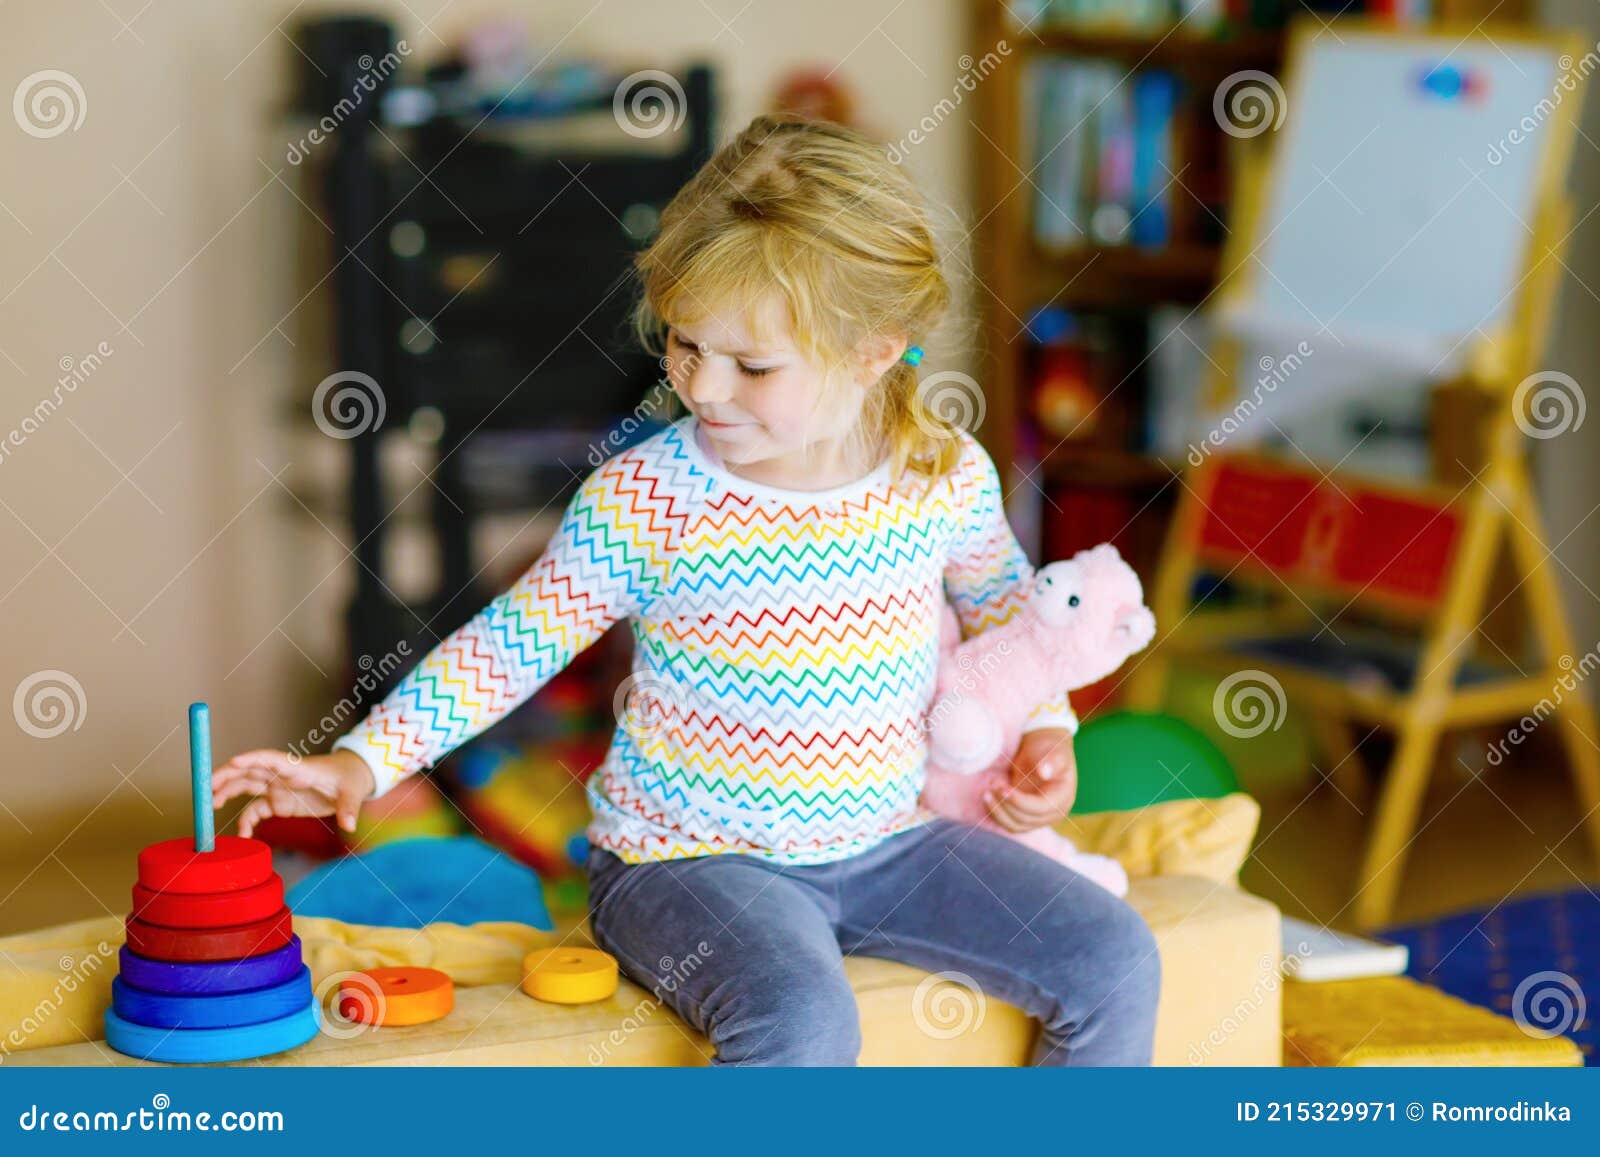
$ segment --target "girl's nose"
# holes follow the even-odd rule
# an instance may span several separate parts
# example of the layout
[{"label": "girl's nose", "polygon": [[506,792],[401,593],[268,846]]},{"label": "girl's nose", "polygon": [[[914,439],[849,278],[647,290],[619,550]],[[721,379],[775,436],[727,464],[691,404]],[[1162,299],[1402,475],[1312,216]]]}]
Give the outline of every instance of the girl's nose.
[{"label": "girl's nose", "polygon": [[687,367],[687,375],[684,381],[684,392],[694,405],[716,404],[731,399],[733,392],[730,376],[707,359],[698,359]]}]

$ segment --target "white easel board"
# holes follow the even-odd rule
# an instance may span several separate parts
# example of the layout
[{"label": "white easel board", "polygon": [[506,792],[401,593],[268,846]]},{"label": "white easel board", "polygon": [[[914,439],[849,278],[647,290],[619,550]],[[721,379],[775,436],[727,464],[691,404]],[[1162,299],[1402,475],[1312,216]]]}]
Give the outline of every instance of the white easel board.
[{"label": "white easel board", "polygon": [[1226,329],[1285,349],[1306,336],[1319,348],[1346,346],[1432,378],[1448,373],[1475,335],[1493,332],[1510,310],[1523,271],[1543,174],[1549,172],[1557,105],[1577,98],[1562,87],[1574,63],[1551,44],[1511,39],[1354,31],[1336,26],[1304,41],[1289,81],[1250,268],[1243,270],[1242,293],[1225,301],[1221,319]]}]

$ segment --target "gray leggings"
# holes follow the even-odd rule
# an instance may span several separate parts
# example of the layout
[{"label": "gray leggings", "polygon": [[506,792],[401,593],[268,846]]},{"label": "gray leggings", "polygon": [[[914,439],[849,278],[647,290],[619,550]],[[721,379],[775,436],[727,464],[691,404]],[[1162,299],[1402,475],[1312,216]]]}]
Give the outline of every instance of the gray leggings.
[{"label": "gray leggings", "polygon": [[1041,1023],[1032,1063],[1044,1065],[1122,1066],[1150,1064],[1161,971],[1156,942],[1146,923],[1130,905],[1072,871],[996,833],[940,819],[892,837],[861,855],[825,865],[791,866],[740,853],[630,865],[595,848],[589,862],[591,923],[597,944],[618,958],[621,969],[711,1040],[718,1064],[851,1065],[862,1044],[858,1012],[842,963],[846,953],[882,957],[947,975],[975,992],[931,994],[912,1013],[931,1036],[951,1033],[950,1016],[975,1017],[980,999],[1013,1003]]}]

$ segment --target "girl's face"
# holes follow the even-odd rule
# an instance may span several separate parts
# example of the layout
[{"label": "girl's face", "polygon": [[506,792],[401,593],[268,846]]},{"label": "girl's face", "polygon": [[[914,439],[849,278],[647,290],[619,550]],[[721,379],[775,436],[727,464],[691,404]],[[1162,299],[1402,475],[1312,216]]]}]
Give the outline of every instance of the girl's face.
[{"label": "girl's face", "polygon": [[879,365],[888,348],[851,372],[835,371],[835,393],[822,405],[829,372],[805,359],[783,327],[772,326],[765,344],[752,338],[756,331],[740,319],[721,315],[670,328],[667,353],[669,381],[685,405],[697,418],[724,462],[757,481],[798,489],[825,489],[852,479],[833,476],[859,469],[861,465],[840,461],[840,441],[857,427],[869,386],[899,354],[899,349]]}]

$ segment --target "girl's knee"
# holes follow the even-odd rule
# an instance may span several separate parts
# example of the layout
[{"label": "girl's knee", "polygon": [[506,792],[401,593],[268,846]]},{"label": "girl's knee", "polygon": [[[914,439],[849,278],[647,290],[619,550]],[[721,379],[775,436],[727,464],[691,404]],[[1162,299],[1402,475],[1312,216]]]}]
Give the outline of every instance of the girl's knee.
[{"label": "girl's knee", "polygon": [[754,971],[748,980],[707,1013],[708,1030],[720,1064],[806,1066],[854,1066],[861,1048],[860,1016],[854,993],[841,971],[803,968]]},{"label": "girl's knee", "polygon": [[1093,934],[1085,938],[1083,925],[1077,923],[1069,933],[1072,942],[1055,946],[1054,987],[1064,1000],[1085,1010],[1109,1006],[1125,1011],[1140,1010],[1153,1016],[1160,990],[1161,962],[1157,939],[1142,916],[1124,901],[1110,897],[1105,910],[1093,923]]}]

